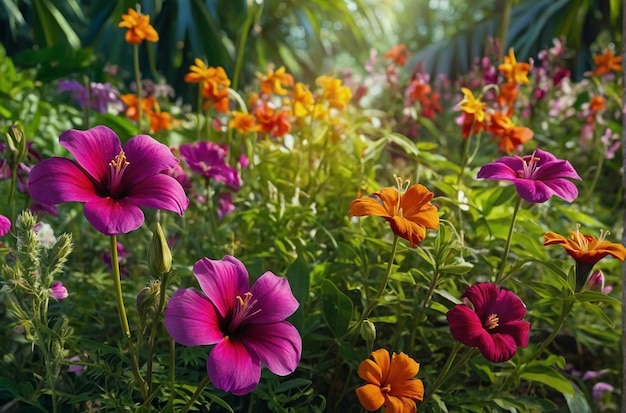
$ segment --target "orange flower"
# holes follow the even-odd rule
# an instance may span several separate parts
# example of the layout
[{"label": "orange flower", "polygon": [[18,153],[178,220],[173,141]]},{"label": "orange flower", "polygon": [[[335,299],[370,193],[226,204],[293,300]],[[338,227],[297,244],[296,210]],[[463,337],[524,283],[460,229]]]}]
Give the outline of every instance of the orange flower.
[{"label": "orange flower", "polygon": [[518,87],[517,83],[510,82],[504,84],[500,86],[499,90],[499,94],[497,98],[498,104],[503,105],[513,105],[513,104],[517,98],[518,94]]},{"label": "orange flower", "polygon": [[315,102],[312,94],[304,84],[300,82],[295,84],[293,95],[293,112],[296,117],[303,117],[311,113],[313,109]]},{"label": "orange flower", "polygon": [[292,87],[294,82],[292,75],[287,73],[285,68],[286,67],[282,66],[275,71],[271,67],[268,71],[267,75],[262,76],[260,86],[261,92],[268,95],[274,93],[278,95],[286,95],[288,91],[284,89],[284,86]]},{"label": "orange flower", "polygon": [[593,74],[599,76],[607,74],[611,71],[621,72],[622,68],[622,55],[615,56],[611,49],[606,49],[602,54],[593,56],[596,67],[593,72]]},{"label": "orange flower", "polygon": [[261,132],[268,133],[275,137],[280,137],[291,131],[291,125],[289,117],[289,112],[286,110],[282,110],[276,111],[270,104],[266,103],[255,107],[254,114],[256,120],[259,125]]},{"label": "orange flower", "polygon": [[205,80],[210,80],[215,77],[216,71],[215,67],[207,67],[204,61],[198,58],[194,58],[194,63],[196,64],[189,66],[190,72],[186,74],[184,78],[185,82],[192,83],[199,83]]},{"label": "orange flower", "polygon": [[562,245],[568,254],[573,257],[576,261],[591,264],[595,264],[609,254],[623,262],[626,257],[626,248],[622,244],[607,242],[604,239],[608,233],[602,231],[599,239],[593,236],[581,234],[578,226],[575,232],[572,231],[569,239],[553,232],[549,232],[544,235],[544,245]]},{"label": "orange flower", "polygon": [[528,73],[531,67],[529,63],[518,63],[515,56],[513,49],[511,48],[509,52],[508,56],[505,56],[505,62],[498,66],[499,71],[504,75],[509,83],[526,84],[530,83],[530,80],[528,78]]},{"label": "orange flower", "polygon": [[474,97],[472,91],[468,89],[463,87],[461,90],[464,96],[463,100],[459,104],[460,109],[465,113],[473,115],[475,120],[479,122],[483,122],[485,118],[485,114],[483,110],[487,104],[478,99]]},{"label": "orange flower", "polygon": [[492,122],[490,127],[490,131],[494,137],[499,138],[499,147],[501,151],[510,154],[519,146],[529,141],[533,136],[533,131],[526,127],[516,126],[509,117],[502,113],[494,113],[491,118]]},{"label": "orange flower", "polygon": [[357,396],[362,406],[369,411],[375,411],[385,406],[384,413],[406,413],[415,412],[416,408],[415,400],[422,401],[424,396],[424,388],[422,380],[414,378],[419,370],[420,364],[404,353],[397,354],[393,353],[391,357],[386,349],[378,349],[369,355],[373,358],[364,360],[359,366],[357,375],[369,383],[356,389]]},{"label": "orange flower", "polygon": [[149,113],[150,129],[155,133],[161,130],[172,130],[172,119],[170,113],[166,112],[162,112],[158,111],[159,112],[153,112]]},{"label": "orange flower", "polygon": [[[133,94],[127,94],[119,96],[122,101],[126,106],[125,115],[131,120],[136,121],[139,116],[139,103],[137,95]],[[150,114],[152,113],[156,103],[155,97],[149,97],[141,99],[141,109],[143,113]]]},{"label": "orange flower", "polygon": [[205,110],[209,109],[212,105],[218,113],[227,113],[229,109],[228,89],[230,85],[230,81],[222,67],[210,67],[203,73],[205,76],[201,82],[201,92],[202,96],[205,100]]},{"label": "orange flower", "polygon": [[326,76],[321,76],[316,79],[316,83],[322,87],[323,91],[321,97],[324,100],[328,102],[330,107],[340,110],[344,110],[346,108],[347,104],[352,96],[351,90],[346,86],[342,86],[342,80]]},{"label": "orange flower", "polygon": [[394,45],[386,54],[385,52],[384,58],[391,59],[393,63],[397,65],[402,67],[406,65],[407,59],[410,55],[410,53],[406,48],[405,44],[400,44],[398,45]]},{"label": "orange flower", "polygon": [[394,234],[408,240],[414,249],[425,238],[426,228],[437,230],[439,225],[439,218],[437,214],[437,208],[430,203],[434,195],[423,185],[417,184],[410,186],[405,192],[401,190],[402,186],[402,180],[398,178],[398,189],[389,187],[383,189],[368,197],[363,197],[353,200],[350,207],[350,216],[380,216],[388,221]]},{"label": "orange flower", "polygon": [[229,122],[229,127],[237,130],[239,133],[244,134],[251,132],[255,132],[260,129],[259,125],[256,125],[254,116],[248,113],[233,111],[231,113],[233,117]]},{"label": "orange flower", "polygon": [[598,112],[604,110],[606,106],[604,98],[601,96],[597,96],[596,94],[591,100],[589,104],[589,110],[593,112]]},{"label": "orange flower", "polygon": [[127,14],[122,14],[122,20],[117,26],[128,29],[125,35],[125,40],[131,44],[141,44],[145,40],[152,42],[155,42],[159,40],[159,35],[150,23],[150,16],[141,14],[134,10],[129,8]]},{"label": "orange flower", "polygon": [[412,104],[418,100],[422,105],[428,104],[429,100],[428,96],[432,90],[431,86],[419,79],[413,79],[409,85],[406,90],[406,95],[410,104]]}]

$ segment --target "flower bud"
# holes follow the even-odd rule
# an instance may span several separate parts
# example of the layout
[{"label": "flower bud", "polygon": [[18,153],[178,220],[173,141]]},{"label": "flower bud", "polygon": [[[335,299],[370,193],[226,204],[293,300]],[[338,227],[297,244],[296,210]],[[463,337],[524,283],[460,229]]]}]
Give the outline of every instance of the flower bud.
[{"label": "flower bud", "polygon": [[8,133],[6,134],[7,150],[5,154],[5,158],[13,170],[24,158],[27,152],[26,137],[20,123],[14,123],[9,129]]},{"label": "flower bud", "polygon": [[140,316],[143,320],[153,316],[158,311],[159,299],[161,292],[161,282],[158,280],[154,280],[141,290],[137,297],[136,305]]},{"label": "flower bud", "polygon": [[172,256],[164,234],[159,223],[157,223],[156,226],[149,249],[148,263],[153,274],[160,278],[171,270],[172,260]]},{"label": "flower bud", "polygon": [[68,297],[68,292],[65,286],[63,286],[62,282],[58,281],[54,281],[50,287],[48,292],[49,296],[57,301],[64,299]]},{"label": "flower bud", "polygon": [[362,321],[360,328],[360,334],[361,336],[366,342],[371,343],[376,339],[376,328],[374,324],[370,320],[366,319]]},{"label": "flower bud", "polygon": [[601,270],[597,270],[592,273],[587,282],[587,289],[594,291],[602,291],[604,287],[604,275],[602,271]]}]

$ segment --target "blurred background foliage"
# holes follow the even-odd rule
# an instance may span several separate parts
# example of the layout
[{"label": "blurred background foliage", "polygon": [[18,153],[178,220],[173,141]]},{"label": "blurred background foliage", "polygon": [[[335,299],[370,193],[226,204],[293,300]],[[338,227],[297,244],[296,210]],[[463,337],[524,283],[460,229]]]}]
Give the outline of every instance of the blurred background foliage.
[{"label": "blurred background foliage", "polygon": [[255,78],[255,71],[270,64],[283,65],[300,80],[309,82],[320,74],[332,72],[335,67],[353,67],[356,71],[367,60],[371,47],[383,53],[393,44],[404,43],[413,54],[407,70],[421,63],[427,73],[453,76],[468,72],[474,59],[493,48],[493,39],[505,39],[506,49],[513,46],[520,61],[536,56],[538,51],[551,45],[552,39],[562,37],[573,52],[568,63],[575,79],[592,65],[591,55],[612,42],[621,43],[621,0],[484,0],[473,2],[462,0],[138,0],[0,0],[0,40],[17,65],[23,67],[38,67],[39,80],[50,80],[74,74],[84,74],[97,81],[102,77],[105,64],[119,65],[119,74],[130,78],[132,50],[124,43],[124,30],[116,28],[127,8],[140,7],[142,12],[149,15],[161,38],[159,42],[141,48],[145,78],[163,79],[181,93],[184,74],[195,57],[205,58],[209,65],[224,67],[232,79],[238,52],[244,54],[243,65],[234,86],[249,84]]}]

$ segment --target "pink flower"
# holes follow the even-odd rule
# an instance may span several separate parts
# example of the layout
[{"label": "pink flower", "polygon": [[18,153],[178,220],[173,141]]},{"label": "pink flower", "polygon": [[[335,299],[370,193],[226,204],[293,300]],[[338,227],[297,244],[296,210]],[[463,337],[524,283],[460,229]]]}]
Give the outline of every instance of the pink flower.
[{"label": "pink flower", "polygon": [[11,223],[10,219],[2,215],[0,215],[0,236],[4,236],[5,235],[9,232],[11,227]]},{"label": "pink flower", "polygon": [[69,130],[61,134],[59,141],[74,157],[77,161],[56,157],[42,161],[31,170],[29,181],[29,189],[32,197],[35,201],[47,204],[57,204],[67,202],[85,202],[84,212],[87,219],[96,229],[106,235],[113,235],[130,232],[140,227],[145,219],[140,207],[145,207],[168,210],[182,215],[186,209],[189,202],[181,185],[173,178],[160,172],[176,165],[178,161],[169,148],[146,135],[135,136],[122,147],[118,136],[106,126],[98,126],[86,131]]},{"label": "pink flower", "polygon": [[226,164],[226,160],[227,150],[213,142],[200,141],[193,144],[184,144],[180,145],[180,155],[188,164],[191,170],[201,175],[206,179],[213,179],[219,182],[225,183],[235,190],[239,189],[241,184],[237,170]]},{"label": "pink flower", "polygon": [[59,281],[54,281],[51,285],[48,291],[48,295],[57,301],[64,299],[68,297],[68,292],[65,286]]},{"label": "pink flower", "polygon": [[[76,364],[69,363],[69,365],[67,369],[67,371],[75,374],[79,377],[81,375],[84,369],[84,366]],[[68,359],[68,362],[76,362],[76,361],[80,362],[81,360],[80,356],[79,355],[75,355]]]},{"label": "pink flower", "polygon": [[462,297],[466,303],[457,305],[447,312],[446,316],[450,325],[450,330],[454,339],[465,345],[478,348],[483,356],[488,360],[495,363],[503,362],[512,358],[516,352],[516,347],[526,347],[529,339],[530,322],[522,320],[526,313],[526,307],[519,297],[510,291],[501,289],[495,283],[479,283],[467,288]]},{"label": "pink flower", "polygon": [[223,219],[224,217],[235,209],[235,207],[232,201],[232,197],[230,193],[221,193],[218,198],[218,207],[217,214],[219,219]]},{"label": "pink flower", "polygon": [[531,155],[522,157],[516,156],[505,156],[494,162],[483,165],[479,171],[477,177],[492,180],[507,180],[512,182],[521,198],[531,203],[545,203],[553,194],[571,203],[578,195],[578,188],[567,179],[581,179],[570,163],[565,160],[558,159],[550,153],[538,149]]},{"label": "pink flower", "polygon": [[294,326],[284,320],[296,311],[299,305],[292,293],[287,280],[267,271],[250,288],[246,267],[234,257],[227,256],[220,260],[200,259],[192,270],[200,285],[202,292],[191,289],[179,289],[168,302],[164,315],[164,323],[171,337],[177,342],[185,346],[214,345],[207,360],[207,372],[213,386],[236,395],[246,395],[257,386],[260,380],[261,364],[266,365],[274,373],[282,376],[292,373],[299,363],[302,346],[301,338]]}]

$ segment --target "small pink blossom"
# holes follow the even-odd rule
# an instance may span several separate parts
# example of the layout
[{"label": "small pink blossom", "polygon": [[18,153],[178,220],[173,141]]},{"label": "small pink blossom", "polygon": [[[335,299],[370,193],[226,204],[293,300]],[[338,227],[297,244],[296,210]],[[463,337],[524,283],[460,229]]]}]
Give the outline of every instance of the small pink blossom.
[{"label": "small pink blossom", "polygon": [[54,281],[50,287],[49,290],[48,294],[49,296],[57,301],[62,300],[68,297],[68,292],[66,288],[61,281]]}]

